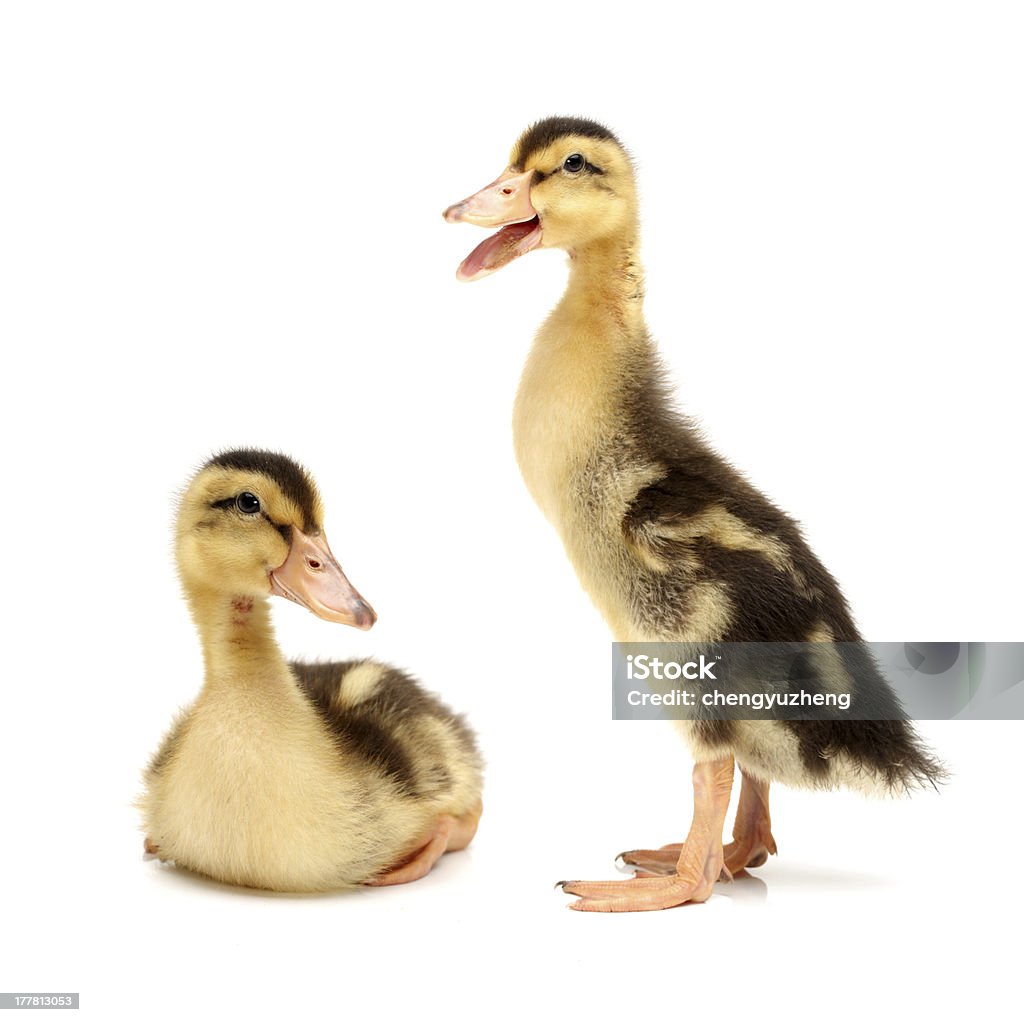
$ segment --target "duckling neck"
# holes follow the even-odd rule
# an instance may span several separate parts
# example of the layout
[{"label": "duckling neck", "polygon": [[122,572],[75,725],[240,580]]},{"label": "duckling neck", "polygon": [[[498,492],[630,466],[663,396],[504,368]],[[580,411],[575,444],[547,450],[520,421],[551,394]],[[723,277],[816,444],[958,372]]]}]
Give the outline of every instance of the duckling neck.
[{"label": "duckling neck", "polygon": [[287,664],[276,642],[267,599],[212,591],[191,591],[187,594],[195,623],[199,632],[203,650],[207,688],[224,686],[266,687],[290,676]]},{"label": "duckling neck", "polygon": [[584,315],[587,320],[602,322],[609,320],[620,328],[608,336],[625,341],[638,330],[643,331],[643,273],[638,254],[638,238],[635,230],[624,234],[600,240],[571,253],[570,275],[566,291],[558,308],[568,307],[575,315]]},{"label": "duckling neck", "polygon": [[[607,389],[615,388],[625,367],[634,363],[638,354],[648,350],[649,344],[643,313],[643,272],[638,256],[638,241],[634,231],[595,242],[570,254],[570,275],[563,297],[536,337],[530,359],[544,363],[549,371],[571,373],[581,380],[594,398],[601,401]],[[573,396],[577,401],[585,395],[578,391]]]},{"label": "duckling neck", "polygon": [[628,401],[628,383],[642,374],[645,363],[654,357],[643,317],[643,276],[637,253],[636,232],[625,235],[603,240],[571,254],[570,275],[565,294],[538,333],[523,372],[516,400],[513,426],[516,455],[527,486],[547,517],[558,524],[570,476],[591,458],[621,426],[624,401]]}]

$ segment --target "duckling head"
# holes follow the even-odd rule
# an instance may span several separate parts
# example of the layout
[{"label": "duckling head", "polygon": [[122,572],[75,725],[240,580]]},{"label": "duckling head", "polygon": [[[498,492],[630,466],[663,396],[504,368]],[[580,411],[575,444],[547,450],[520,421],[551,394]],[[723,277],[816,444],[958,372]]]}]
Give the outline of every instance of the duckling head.
[{"label": "duckling head", "polygon": [[635,180],[630,158],[614,134],[598,122],[574,117],[551,117],[533,124],[520,137],[512,151],[508,166],[494,182],[444,211],[445,220],[501,228],[464,259],[457,272],[458,280],[469,281],[480,279],[535,248],[561,248],[576,256],[589,248],[618,238],[630,241],[637,228],[637,204]]},{"label": "duckling head", "polygon": [[279,453],[248,449],[223,452],[209,460],[191,481],[182,498],[177,523],[177,559],[183,584],[189,592],[219,592],[232,597],[264,598],[273,594],[292,600],[322,618],[369,630],[377,619],[373,610],[348,581],[328,545],[322,526],[323,511],[319,493],[305,469]]}]

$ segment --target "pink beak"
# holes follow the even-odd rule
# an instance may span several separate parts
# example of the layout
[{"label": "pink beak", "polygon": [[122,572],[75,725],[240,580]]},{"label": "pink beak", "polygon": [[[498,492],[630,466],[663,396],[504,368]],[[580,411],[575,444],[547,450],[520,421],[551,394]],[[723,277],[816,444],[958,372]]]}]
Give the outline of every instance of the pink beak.
[{"label": "pink beak", "polygon": [[309,537],[293,526],[290,551],[284,563],[270,573],[271,592],[301,605],[323,619],[348,624],[363,630],[371,628],[376,620],[376,614],[349,582],[330,550],[325,536]]},{"label": "pink beak", "polygon": [[520,173],[507,169],[500,177],[473,195],[449,207],[443,215],[448,223],[465,222],[486,227],[496,227],[528,221],[537,215],[530,200],[530,190],[533,177],[533,170]]},{"label": "pink beak", "polygon": [[533,171],[515,172],[511,169],[507,169],[500,177],[475,194],[448,208],[443,215],[448,223],[465,222],[487,227],[501,227],[499,231],[477,246],[460,265],[456,275],[460,281],[473,281],[489,274],[541,244],[542,230],[539,217],[532,203],[530,194],[534,175]]}]

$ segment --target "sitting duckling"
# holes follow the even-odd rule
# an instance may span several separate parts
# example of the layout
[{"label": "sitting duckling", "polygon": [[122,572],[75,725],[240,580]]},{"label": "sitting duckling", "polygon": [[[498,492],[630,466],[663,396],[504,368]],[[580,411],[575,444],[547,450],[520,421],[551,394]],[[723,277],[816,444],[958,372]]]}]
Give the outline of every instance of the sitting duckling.
[{"label": "sitting duckling", "polygon": [[403,672],[371,660],[310,664],[286,662],[274,639],[267,596],[282,595],[326,619],[369,630],[377,616],[346,579],[323,534],[321,500],[311,478],[298,464],[280,454],[242,448],[208,460],[186,489],[178,514],[176,550],[181,581],[203,646],[206,679],[197,700],[179,717],[147,769],[141,802],[148,852],[224,882],[279,891],[321,891],[355,886],[401,884],[425,876],[444,852],[465,848],[474,836],[481,811],[482,764],[473,735],[465,722]]},{"label": "sitting duckling", "polygon": [[[479,280],[535,248],[560,248],[570,253],[570,278],[564,296],[536,336],[516,397],[513,427],[517,458],[527,487],[560,535],[580,581],[622,642],[857,642],[860,637],[838,585],[809,548],[796,525],[706,444],[696,430],[674,412],[658,355],[644,321],[637,193],[631,161],[616,136],[599,122],[558,116],[533,124],[517,141],[507,167],[493,183],[445,211],[446,220],[499,228],[461,263],[457,275],[463,281]],[[878,720],[692,720],[680,724],[694,754],[694,817],[685,843],[622,853],[642,874],[629,881],[564,883],[577,911],[649,911],[708,899],[718,878],[761,865],[777,850],[768,810],[771,781],[812,788],[847,786],[895,794],[942,779],[943,769],[919,740],[880,673],[868,671],[858,679],[860,693],[889,710]],[[732,842],[723,846],[722,834],[738,763],[743,778]]]}]

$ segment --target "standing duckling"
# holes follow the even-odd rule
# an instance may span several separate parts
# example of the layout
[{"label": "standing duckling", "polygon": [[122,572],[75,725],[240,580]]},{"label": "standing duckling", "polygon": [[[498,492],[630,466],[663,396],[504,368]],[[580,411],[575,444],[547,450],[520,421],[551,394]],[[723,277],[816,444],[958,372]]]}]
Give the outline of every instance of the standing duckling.
[{"label": "standing duckling", "polygon": [[310,664],[286,662],[274,638],[267,597],[276,593],[326,619],[369,630],[377,616],[347,580],[326,541],[320,497],[309,475],[291,459],[276,453],[245,449],[222,453],[206,463],[186,489],[178,514],[176,549],[180,578],[204,649],[205,681],[199,697],[177,720],[147,770],[141,804],[148,852],[227,883],[279,891],[320,891],[361,885],[401,884],[424,876],[444,852],[466,848],[475,833],[481,811],[481,762],[473,734],[463,720],[403,672],[370,660]]},{"label": "standing duckling", "polygon": [[[537,335],[521,379],[514,412],[514,445],[522,474],[534,499],[559,533],[578,577],[620,642],[853,642],[860,638],[838,586],[804,541],[795,523],[706,445],[694,429],[673,412],[658,356],[643,319],[643,275],[638,259],[638,206],[632,162],[612,131],[590,120],[557,116],[532,125],[516,143],[507,168],[494,183],[445,211],[446,220],[501,228],[466,257],[456,274],[462,281],[478,280],[536,247],[566,249],[571,267],[566,292]],[[857,683],[874,704],[890,708],[893,719],[853,721],[680,721],[694,756],[694,817],[685,843],[622,854],[642,872],[631,881],[563,883],[564,890],[579,897],[570,907],[586,911],[652,910],[707,900],[718,878],[761,864],[776,850],[768,809],[769,782],[819,788],[846,786],[895,793],[941,778],[941,768],[917,740],[882,676],[871,672]],[[723,846],[722,834],[737,763],[743,780],[732,843]]]}]

